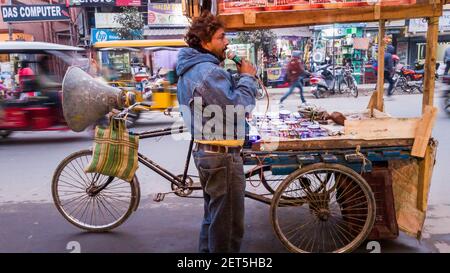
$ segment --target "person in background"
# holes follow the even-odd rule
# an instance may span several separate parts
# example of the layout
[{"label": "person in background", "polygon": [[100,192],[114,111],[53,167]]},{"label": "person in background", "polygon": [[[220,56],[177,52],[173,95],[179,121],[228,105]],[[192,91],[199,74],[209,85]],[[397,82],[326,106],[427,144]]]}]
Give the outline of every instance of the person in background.
[{"label": "person in background", "polygon": [[385,64],[384,69],[384,78],[389,84],[387,95],[389,97],[391,97],[395,82],[394,83],[393,76],[395,72],[394,67],[393,53],[394,54],[395,53],[395,49],[392,45],[388,45],[384,56],[384,60]]},{"label": "person in background", "polygon": [[300,59],[301,53],[300,51],[293,51],[292,57],[290,61],[287,65],[287,70],[286,74],[288,82],[290,83],[290,87],[286,94],[279,100],[281,105],[285,99],[292,94],[295,88],[299,88],[300,92],[300,96],[302,103],[306,103],[303,92],[303,79],[309,76],[309,74],[304,68],[304,66]]},{"label": "person in background", "polygon": [[9,93],[10,91],[9,90],[4,83],[4,79],[2,78],[0,78],[0,102],[2,99],[6,99],[9,97]]},{"label": "person in background", "polygon": [[445,51],[444,58],[443,60],[446,65],[444,75],[448,75],[448,72],[450,68],[450,47],[448,47]]},{"label": "person in background", "polygon": [[31,97],[35,96],[35,91],[33,87],[35,87],[34,81],[35,79],[35,74],[33,70],[29,67],[29,62],[25,60],[24,59],[21,63],[20,69],[18,71],[18,80],[20,89],[22,93],[21,94],[20,99],[23,99],[27,97]]}]

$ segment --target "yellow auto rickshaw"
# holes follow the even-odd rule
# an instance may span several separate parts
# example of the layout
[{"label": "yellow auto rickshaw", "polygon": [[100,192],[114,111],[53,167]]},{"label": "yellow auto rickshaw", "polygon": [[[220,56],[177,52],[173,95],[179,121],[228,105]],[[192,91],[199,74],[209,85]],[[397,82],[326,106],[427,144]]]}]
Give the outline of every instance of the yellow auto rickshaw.
[{"label": "yellow auto rickshaw", "polygon": [[[128,40],[97,42],[94,46],[95,54],[95,59],[98,65],[99,74],[111,85],[127,91],[135,93],[137,102],[147,100],[153,103],[149,110],[162,111],[170,111],[177,106],[175,67],[178,50],[187,46],[184,40],[180,39],[176,40]],[[142,109],[137,108],[137,117]]]}]

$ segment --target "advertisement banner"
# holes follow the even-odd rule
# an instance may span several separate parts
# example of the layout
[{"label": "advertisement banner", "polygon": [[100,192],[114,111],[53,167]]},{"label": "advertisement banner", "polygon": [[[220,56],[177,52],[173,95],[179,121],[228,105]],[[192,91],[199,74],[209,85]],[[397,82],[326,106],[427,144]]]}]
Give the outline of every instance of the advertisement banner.
[{"label": "advertisement banner", "polygon": [[120,38],[117,33],[109,29],[102,29],[92,28],[91,31],[91,44],[95,44],[97,42],[109,41],[120,40]]},{"label": "advertisement banner", "polygon": [[158,26],[187,26],[189,23],[187,19],[182,12],[182,4],[156,4],[148,3],[148,25],[153,26],[157,25]]},{"label": "advertisement banner", "polygon": [[116,0],[116,6],[141,6],[141,0]]},{"label": "advertisement banner", "polygon": [[116,0],[66,0],[67,5],[73,7],[94,7],[111,6],[115,6],[116,2]]},{"label": "advertisement banner", "polygon": [[15,22],[38,21],[53,21],[70,20],[70,17],[68,9],[65,5],[24,5],[16,6],[9,5],[1,7],[1,11],[4,22]]},{"label": "advertisement banner", "polygon": [[98,28],[119,28],[123,26],[117,22],[116,19],[119,15],[120,17],[120,13],[95,13],[95,27]]}]

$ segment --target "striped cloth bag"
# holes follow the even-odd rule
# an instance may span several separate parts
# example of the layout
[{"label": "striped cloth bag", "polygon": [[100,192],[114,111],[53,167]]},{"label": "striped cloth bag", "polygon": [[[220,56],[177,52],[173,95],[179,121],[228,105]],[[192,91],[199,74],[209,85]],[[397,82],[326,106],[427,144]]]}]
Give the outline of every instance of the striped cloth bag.
[{"label": "striped cloth bag", "polygon": [[127,181],[131,182],[138,167],[138,144],[139,140],[138,136],[131,135],[126,128],[124,120],[111,119],[110,126],[106,128],[96,127],[95,134],[95,139],[91,161],[85,169],[85,172],[91,172],[120,178]]}]

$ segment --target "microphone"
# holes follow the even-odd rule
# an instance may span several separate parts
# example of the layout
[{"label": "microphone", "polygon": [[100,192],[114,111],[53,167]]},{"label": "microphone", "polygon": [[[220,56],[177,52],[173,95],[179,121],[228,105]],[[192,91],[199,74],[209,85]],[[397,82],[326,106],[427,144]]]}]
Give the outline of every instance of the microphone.
[{"label": "microphone", "polygon": [[238,56],[232,51],[228,51],[227,54],[228,59],[232,60],[234,62],[239,65],[243,64],[242,63],[242,59]]}]

